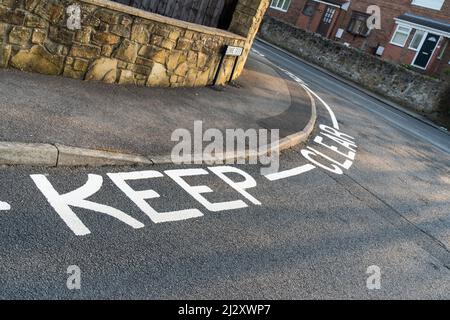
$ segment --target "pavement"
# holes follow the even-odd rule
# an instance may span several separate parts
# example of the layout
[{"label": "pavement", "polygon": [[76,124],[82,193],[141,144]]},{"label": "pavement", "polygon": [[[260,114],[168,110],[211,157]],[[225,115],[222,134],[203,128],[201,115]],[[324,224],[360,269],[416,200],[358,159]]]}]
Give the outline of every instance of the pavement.
[{"label": "pavement", "polygon": [[[228,128],[255,129],[280,129],[280,139],[303,131],[313,116],[311,100],[306,91],[262,57],[254,56],[248,62],[242,76],[233,85],[225,87],[190,88],[176,88],[172,89],[114,85],[92,82],[85,82],[64,78],[19,72],[12,70],[0,70],[0,107],[2,125],[0,129],[0,140],[9,144],[0,145],[3,154],[1,164],[49,165],[103,165],[166,162],[177,141],[171,141],[172,131],[184,127],[192,133],[195,121],[202,120],[204,129],[215,128],[223,132]],[[44,146],[19,144],[17,148],[10,142],[46,144]]]},{"label": "pavement", "polygon": [[[246,189],[260,204],[255,204],[211,171],[216,166],[194,165],[159,165],[88,168],[1,167],[0,175],[0,299],[349,299],[450,299],[450,142],[449,135],[374,98],[276,49],[257,42],[252,56],[261,55],[302,80],[309,89],[317,95],[317,123],[310,139],[282,153],[280,159],[281,179],[271,180],[260,173],[261,165],[233,165],[255,179],[255,186]],[[120,173],[141,178],[153,172],[155,178],[129,180],[128,184],[137,191],[154,190],[160,196],[145,200],[158,213],[197,208],[203,215],[184,220],[156,223],[142,209],[148,209],[120,189],[111,179],[111,173]],[[35,182],[37,176],[45,178],[60,195],[84,186],[90,174],[102,177],[100,186],[81,193],[91,202],[116,208],[142,223],[143,227],[136,229],[112,216],[87,208],[87,203],[73,197],[57,202],[54,196],[46,196],[50,188],[39,188]],[[345,157],[334,150],[345,151],[342,140],[325,139],[324,124],[330,132],[337,125],[340,133],[350,135],[357,146],[355,158],[343,168]],[[76,203],[69,206],[91,233],[78,237],[61,217],[69,212],[58,206],[71,199]],[[332,173],[329,166],[336,163],[321,156],[313,158],[329,169],[321,168],[303,155],[312,148],[341,164],[342,174]],[[243,200],[244,206],[232,209],[225,205],[212,212],[198,196],[192,196],[196,189],[211,203]],[[168,175],[174,170],[187,174],[189,169],[206,170],[184,179],[195,189],[188,191]],[[81,283],[80,289],[68,289],[68,267],[79,266]],[[380,287],[366,286],[372,275],[373,265],[380,269]],[[319,144],[317,137],[335,150]],[[141,196],[156,196],[145,191]],[[242,177],[229,176],[240,182]]]}]

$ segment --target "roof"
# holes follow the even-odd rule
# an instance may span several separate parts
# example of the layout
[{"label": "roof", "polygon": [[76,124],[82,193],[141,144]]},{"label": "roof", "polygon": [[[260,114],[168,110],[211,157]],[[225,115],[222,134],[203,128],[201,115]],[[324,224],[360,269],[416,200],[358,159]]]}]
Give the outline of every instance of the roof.
[{"label": "roof", "polygon": [[397,17],[397,21],[398,20],[409,22],[418,25],[433,29],[437,31],[441,31],[442,34],[449,36],[450,34],[450,23],[446,21],[436,19],[432,19],[427,17],[420,16],[410,13],[405,13]]},{"label": "roof", "polygon": [[324,0],[322,1],[338,5],[342,5],[348,2],[348,0]]}]

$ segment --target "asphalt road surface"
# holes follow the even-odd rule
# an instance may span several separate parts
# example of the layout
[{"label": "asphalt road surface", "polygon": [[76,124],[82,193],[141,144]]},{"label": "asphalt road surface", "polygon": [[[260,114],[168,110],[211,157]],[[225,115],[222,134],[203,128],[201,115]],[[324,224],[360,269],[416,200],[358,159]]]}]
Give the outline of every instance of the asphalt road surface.
[{"label": "asphalt road surface", "polygon": [[[448,134],[389,107],[274,49],[257,42],[254,54],[261,54],[298,79],[316,98],[319,116],[317,126],[309,142],[282,153],[280,160],[281,173],[263,176],[259,165],[236,165],[243,173],[226,174],[234,182],[248,181],[247,186],[230,184],[206,166],[162,166],[88,169],[0,168],[0,298],[51,298],[251,299],[349,298],[354,299],[398,298],[450,299],[450,138]],[[153,192],[138,193],[119,189],[124,178],[133,191],[155,190],[160,197]],[[80,289],[75,286],[78,269],[81,273]],[[200,184],[210,188],[191,188]],[[71,192],[66,198],[57,196]],[[82,207],[109,213],[95,212]],[[119,172],[128,174],[110,175]]]}]

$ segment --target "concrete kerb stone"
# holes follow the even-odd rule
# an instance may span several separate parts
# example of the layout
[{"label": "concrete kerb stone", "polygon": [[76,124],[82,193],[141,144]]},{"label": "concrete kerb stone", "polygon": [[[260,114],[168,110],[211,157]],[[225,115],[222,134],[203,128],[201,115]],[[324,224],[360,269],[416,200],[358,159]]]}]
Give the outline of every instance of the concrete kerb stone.
[{"label": "concrete kerb stone", "polygon": [[18,165],[41,166],[48,166],[50,167],[57,165],[58,151],[55,146],[50,144],[9,142],[0,142],[0,165]]},{"label": "concrete kerb stone", "polygon": [[89,166],[93,167],[104,166],[129,165],[149,165],[153,164],[151,160],[142,156],[122,153],[118,153],[109,151],[97,150],[65,146],[60,144],[56,144],[56,148],[58,149],[58,160],[57,165],[58,167],[85,166]]}]

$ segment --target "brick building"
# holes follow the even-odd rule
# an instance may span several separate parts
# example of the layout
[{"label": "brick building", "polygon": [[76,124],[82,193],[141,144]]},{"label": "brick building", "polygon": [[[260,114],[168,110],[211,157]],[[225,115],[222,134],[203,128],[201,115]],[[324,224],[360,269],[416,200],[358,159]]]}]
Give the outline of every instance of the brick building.
[{"label": "brick building", "polygon": [[[303,29],[317,33],[323,36],[369,52],[379,56],[383,59],[401,64],[411,65],[414,69],[431,74],[438,74],[450,68],[450,50],[449,46],[450,30],[450,0],[272,0],[267,14]],[[377,5],[380,9],[380,29],[369,30],[366,22],[371,15],[367,10],[370,5]]]}]

